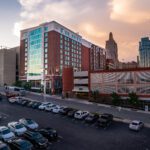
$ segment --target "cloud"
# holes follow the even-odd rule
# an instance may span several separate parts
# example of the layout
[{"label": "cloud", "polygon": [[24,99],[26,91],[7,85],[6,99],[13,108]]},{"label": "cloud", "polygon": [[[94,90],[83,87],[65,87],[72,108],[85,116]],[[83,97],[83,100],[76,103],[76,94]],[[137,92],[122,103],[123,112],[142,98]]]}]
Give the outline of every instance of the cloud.
[{"label": "cloud", "polygon": [[134,24],[141,23],[145,22],[150,21],[150,0],[119,0],[110,0],[109,5],[111,9],[110,12],[110,18],[113,20],[129,23]]}]

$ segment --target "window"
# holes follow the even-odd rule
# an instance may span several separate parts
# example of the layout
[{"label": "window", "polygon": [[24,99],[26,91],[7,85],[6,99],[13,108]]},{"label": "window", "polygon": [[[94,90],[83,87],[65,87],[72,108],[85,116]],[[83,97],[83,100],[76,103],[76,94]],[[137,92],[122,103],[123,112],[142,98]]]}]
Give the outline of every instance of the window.
[{"label": "window", "polygon": [[60,48],[63,49],[63,45],[60,45]]},{"label": "window", "polygon": [[45,63],[49,62],[47,61],[49,60],[45,59]]},{"label": "window", "polygon": [[44,33],[44,36],[47,37],[48,37],[48,33]]},{"label": "window", "polygon": [[45,58],[47,58],[47,54],[45,54]]},{"label": "window", "polygon": [[47,47],[46,49],[45,47],[45,53],[49,52],[48,51]]},{"label": "window", "polygon": [[48,47],[48,43],[46,43],[45,42],[44,47]]},{"label": "window", "polygon": [[46,27],[48,26],[44,27],[44,31],[48,31],[48,27]]},{"label": "window", "polygon": [[45,38],[44,41],[47,42],[48,42],[48,38]]},{"label": "window", "polygon": [[45,70],[45,74],[47,75],[47,70]]},{"label": "window", "polygon": [[45,68],[48,68],[48,66],[49,65],[45,64]]}]

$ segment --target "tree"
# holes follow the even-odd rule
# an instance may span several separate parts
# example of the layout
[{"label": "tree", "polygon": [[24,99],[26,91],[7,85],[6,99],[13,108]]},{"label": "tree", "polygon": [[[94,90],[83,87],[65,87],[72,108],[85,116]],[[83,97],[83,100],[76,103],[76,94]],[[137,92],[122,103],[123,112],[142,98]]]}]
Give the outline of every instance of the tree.
[{"label": "tree", "polygon": [[13,85],[18,87],[22,87],[22,81],[16,81]]},{"label": "tree", "polygon": [[112,100],[113,105],[117,106],[121,104],[121,97],[116,93],[114,92],[111,94]]},{"label": "tree", "polygon": [[25,82],[23,85],[23,86],[26,90],[30,90],[31,88],[31,82]]},{"label": "tree", "polygon": [[129,95],[129,99],[128,100],[130,105],[135,106],[139,106],[139,98],[136,93],[132,92],[130,93],[129,93],[128,97]]}]

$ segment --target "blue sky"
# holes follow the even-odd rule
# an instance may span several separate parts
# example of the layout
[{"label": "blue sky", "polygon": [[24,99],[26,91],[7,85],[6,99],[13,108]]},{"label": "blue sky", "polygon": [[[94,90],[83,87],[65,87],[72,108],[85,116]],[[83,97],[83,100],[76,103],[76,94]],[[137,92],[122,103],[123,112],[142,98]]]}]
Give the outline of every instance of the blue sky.
[{"label": "blue sky", "polygon": [[15,0],[1,0],[0,3],[0,17],[1,21],[0,26],[0,45],[10,47],[15,46],[19,44],[18,37],[13,34],[13,29],[14,23],[18,18],[19,20],[19,16],[21,9],[21,7],[19,3]]},{"label": "blue sky", "polygon": [[20,40],[19,35],[20,30],[26,28],[34,26],[43,23],[43,22],[55,20],[73,30],[80,33],[82,36],[90,41],[103,47],[105,47],[105,42],[108,38],[109,32],[113,32],[115,40],[118,44],[119,52],[119,59],[127,61],[136,60],[136,56],[138,55],[138,43],[141,37],[146,36],[150,36],[150,29],[149,31],[150,23],[150,0],[88,0],[27,0],[0,0],[0,17],[1,21],[0,26],[0,45],[11,47],[19,45]]}]

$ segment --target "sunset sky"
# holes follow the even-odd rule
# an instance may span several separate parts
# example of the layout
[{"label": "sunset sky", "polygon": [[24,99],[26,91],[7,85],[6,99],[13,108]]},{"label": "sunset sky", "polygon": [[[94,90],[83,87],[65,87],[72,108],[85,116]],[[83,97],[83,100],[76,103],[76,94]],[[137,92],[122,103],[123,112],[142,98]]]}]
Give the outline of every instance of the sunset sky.
[{"label": "sunset sky", "polygon": [[1,21],[0,26],[0,45],[11,47],[19,45],[19,33],[20,29],[22,29],[34,26],[44,22],[46,22],[54,20],[60,23],[76,32],[79,32],[82,37],[90,41],[103,47],[105,47],[105,42],[108,38],[109,32],[113,32],[114,38],[118,44],[119,56],[120,61],[127,61],[136,60],[136,56],[138,55],[138,43],[141,37],[146,36],[150,36],[150,0],[0,0],[0,17]]}]

